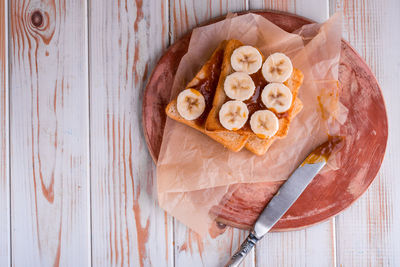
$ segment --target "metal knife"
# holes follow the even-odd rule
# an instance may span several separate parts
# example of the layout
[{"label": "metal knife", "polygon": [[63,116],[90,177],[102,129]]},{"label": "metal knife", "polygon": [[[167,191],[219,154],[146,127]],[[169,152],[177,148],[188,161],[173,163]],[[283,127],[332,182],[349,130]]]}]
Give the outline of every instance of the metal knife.
[{"label": "metal knife", "polygon": [[252,230],[247,238],[225,266],[226,267],[234,267],[239,265],[245,257],[253,248],[258,241],[273,227],[294,203],[317,174],[325,165],[333,149],[343,139],[339,139],[331,139],[314,150],[300,165],[291,175],[285,183],[281,187],[265,208],[257,220]]}]

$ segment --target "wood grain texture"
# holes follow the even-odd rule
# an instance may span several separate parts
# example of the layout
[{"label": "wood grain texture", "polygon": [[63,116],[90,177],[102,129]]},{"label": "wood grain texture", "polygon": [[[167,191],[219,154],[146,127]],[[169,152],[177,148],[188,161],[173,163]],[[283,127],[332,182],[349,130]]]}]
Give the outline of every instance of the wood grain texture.
[{"label": "wood grain texture", "polygon": [[10,1],[10,140],[12,252],[12,263],[16,266],[56,266],[60,265],[83,266],[90,264],[89,184],[88,167],[89,160],[88,149],[88,97],[86,9],[85,2],[75,0],[67,1],[21,1]]},{"label": "wood grain texture", "polygon": [[256,258],[257,266],[332,266],[336,266],[335,249],[334,241],[335,235],[335,229],[334,220],[329,220],[328,222],[322,223],[299,231],[276,233],[269,233],[260,242],[256,249]]},{"label": "wood grain texture", "polygon": [[157,204],[155,168],[151,158],[147,151],[141,128],[141,108],[143,88],[152,69],[168,44],[168,1],[109,1],[90,1],[89,43],[90,47],[90,93],[91,183],[93,266],[173,266],[172,219],[163,212]]},{"label": "wood grain texture", "polygon": [[317,22],[322,22],[326,20],[329,16],[329,0],[249,0],[249,6],[250,10],[258,9],[262,9],[282,11],[293,13],[307,18],[313,20]]},{"label": "wood grain texture", "polygon": [[175,1],[170,1],[170,14],[171,36],[172,43],[173,41],[178,39],[190,30],[197,26],[209,21],[210,19],[225,15],[229,12],[236,12],[246,10],[248,9],[247,4],[247,0],[207,0],[203,1],[189,0],[177,0]]},{"label": "wood grain texture", "polygon": [[9,180],[9,146],[8,139],[9,141],[8,98],[9,93],[8,90],[8,7],[6,1],[1,1],[0,4],[0,266],[9,266],[11,262],[10,259],[10,223]]},{"label": "wood grain texture", "polygon": [[400,235],[400,208],[398,204],[400,200],[400,185],[397,181],[397,177],[400,170],[399,164],[400,156],[399,157],[400,143],[398,137],[400,133],[400,109],[398,102],[400,95],[397,82],[400,71],[400,66],[399,62],[400,52],[397,48],[400,44],[400,32],[393,29],[400,28],[400,20],[398,16],[400,9],[400,1],[393,0],[380,2],[369,0],[359,0],[355,1],[340,0],[331,2],[331,12],[341,11],[343,15],[343,37],[349,41],[365,59],[375,74],[381,86],[386,102],[389,121],[389,138],[385,158],[380,173],[364,196],[336,219],[337,239],[337,265],[356,266],[400,266],[400,244],[398,240]]},{"label": "wood grain texture", "polygon": [[[249,232],[228,227],[219,231],[215,231],[209,236],[202,238],[184,225],[175,220],[175,266],[201,266],[212,267],[223,266],[229,259],[247,236]],[[255,266],[255,254],[253,249],[244,260],[241,266],[246,267]],[[224,234],[220,235],[221,231]]]}]

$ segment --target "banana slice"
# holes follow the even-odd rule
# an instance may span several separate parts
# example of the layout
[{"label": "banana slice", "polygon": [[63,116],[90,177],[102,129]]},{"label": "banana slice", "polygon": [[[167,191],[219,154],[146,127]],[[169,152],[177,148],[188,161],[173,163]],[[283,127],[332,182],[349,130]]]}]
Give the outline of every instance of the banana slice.
[{"label": "banana slice", "polygon": [[285,81],[291,76],[293,69],[292,63],[290,59],[285,54],[281,53],[274,53],[267,58],[262,67],[262,73],[265,79],[269,82],[281,82],[281,83]]},{"label": "banana slice", "polygon": [[227,96],[232,99],[239,100],[246,100],[250,98],[254,93],[255,89],[255,85],[252,79],[248,74],[241,72],[235,72],[226,77],[224,84],[224,90]]},{"label": "banana slice", "polygon": [[292,97],[293,99],[292,93],[288,87],[281,83],[271,83],[264,87],[264,88],[261,94],[261,100],[267,108],[272,110],[276,112],[276,113],[280,113],[284,112],[288,110],[292,104]]},{"label": "banana slice", "polygon": [[194,120],[201,116],[205,109],[205,100],[203,95],[198,91],[194,89],[186,89],[179,94],[177,100],[177,108],[178,112],[181,116],[187,120]]},{"label": "banana slice", "polygon": [[282,113],[286,111],[291,107],[292,101],[292,94],[289,88],[284,85],[285,84],[277,83],[271,83],[264,87],[261,96],[262,101],[267,108],[272,110],[278,113]]},{"label": "banana slice", "polygon": [[255,48],[251,46],[241,46],[233,51],[231,58],[231,65],[234,70],[240,72],[244,72],[248,74],[252,74],[256,72],[261,68],[262,64],[262,57],[259,51]]},{"label": "banana slice", "polygon": [[274,113],[268,110],[259,110],[254,113],[251,117],[250,121],[250,125],[252,130],[258,137],[263,139],[274,136],[278,130],[279,128],[279,123],[278,119]]},{"label": "banana slice", "polygon": [[243,127],[246,122],[248,118],[248,114],[249,114],[247,106],[241,101],[229,101],[222,105],[222,106],[219,112],[219,116],[220,122],[224,128],[235,131]]}]

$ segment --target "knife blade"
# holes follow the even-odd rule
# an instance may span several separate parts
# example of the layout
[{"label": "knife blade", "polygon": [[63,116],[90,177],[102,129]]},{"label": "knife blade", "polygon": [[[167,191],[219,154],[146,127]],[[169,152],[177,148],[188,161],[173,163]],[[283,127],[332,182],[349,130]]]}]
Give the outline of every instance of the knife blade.
[{"label": "knife blade", "polygon": [[254,232],[257,238],[261,238],[263,236],[271,229],[293,204],[317,174],[325,165],[326,161],[310,164],[305,164],[297,168],[290,177],[281,187],[277,193],[268,204],[257,220],[254,226]]},{"label": "knife blade", "polygon": [[328,141],[315,149],[299,166],[290,176],[287,181],[283,184],[261,213],[249,235],[237,251],[231,258],[229,262],[224,266],[229,267],[238,266],[255,245],[279,220],[283,216],[299,197],[317,174],[326,164],[327,161],[334,149],[338,147],[338,144],[342,143],[343,137],[330,137]]}]

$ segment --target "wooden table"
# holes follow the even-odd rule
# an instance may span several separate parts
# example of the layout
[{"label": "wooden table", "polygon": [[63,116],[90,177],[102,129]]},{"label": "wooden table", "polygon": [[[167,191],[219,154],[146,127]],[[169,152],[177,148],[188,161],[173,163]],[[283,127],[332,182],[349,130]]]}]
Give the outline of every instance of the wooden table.
[{"label": "wooden table", "polygon": [[380,82],[387,104],[390,131],[387,152],[380,173],[368,191],[348,210],[324,223],[299,231],[268,234],[246,260],[243,266],[400,266],[400,183],[397,178],[400,168],[400,89],[398,83],[400,72],[400,2],[396,0],[379,1],[369,0],[202,0],[138,0],[134,1],[24,0],[0,0],[0,254],[0,266],[221,266],[248,233],[229,228],[223,235],[202,239],[161,210],[157,204],[155,167],[147,150],[141,128],[141,103],[144,87],[155,64],[166,48],[191,28],[212,18],[229,12],[259,9],[271,9],[292,12],[321,22],[336,11],[343,12],[343,35],[365,59]]}]

